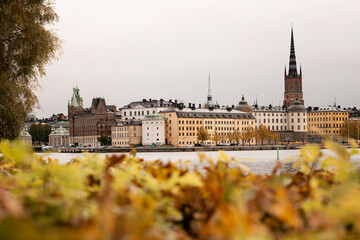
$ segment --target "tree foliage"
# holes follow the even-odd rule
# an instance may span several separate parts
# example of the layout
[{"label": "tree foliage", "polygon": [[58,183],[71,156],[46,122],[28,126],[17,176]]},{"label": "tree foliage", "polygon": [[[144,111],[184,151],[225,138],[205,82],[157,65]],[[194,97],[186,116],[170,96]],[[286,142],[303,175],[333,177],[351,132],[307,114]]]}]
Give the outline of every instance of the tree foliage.
[{"label": "tree foliage", "polygon": [[59,19],[53,8],[53,1],[49,0],[2,0],[0,3],[0,25],[1,29],[0,34],[0,138],[14,139],[18,136],[25,119],[38,103],[34,90],[39,87],[39,79],[45,75],[45,67],[52,59],[56,58],[56,53],[60,46],[60,41],[50,26]]},{"label": "tree foliage", "polygon": [[110,145],[111,144],[111,140],[109,136],[105,135],[101,135],[97,140],[101,143],[102,146]]},{"label": "tree foliage", "polygon": [[347,139],[348,136],[350,139],[354,139],[359,140],[360,136],[360,121],[347,121],[340,130],[340,136],[341,136],[345,139]]},{"label": "tree foliage", "polygon": [[0,164],[0,239],[195,239],[360,239],[360,193],[358,160],[349,158],[355,154],[359,154],[357,145],[353,142],[353,149],[349,150],[327,140],[324,145],[334,153],[324,157],[319,145],[310,145],[300,150],[300,155],[288,160],[292,164],[294,172],[283,171],[280,164],[276,165],[271,175],[254,175],[242,164],[220,151],[216,162],[206,158],[200,154],[200,160],[206,164],[206,168],[194,168],[182,162],[143,161],[134,155],[106,156],[104,160],[95,155],[86,155],[63,165],[52,159],[44,160],[41,156],[33,154],[26,143],[14,143],[4,142],[0,144],[0,151],[3,155]]},{"label": "tree foliage", "polygon": [[41,142],[46,143],[50,142],[49,141],[49,136],[51,132],[51,125],[47,124],[43,124],[39,123],[40,124],[32,124],[29,129],[29,133],[32,137],[32,139],[34,143],[38,143],[40,144]]},{"label": "tree foliage", "polygon": [[203,145],[203,142],[209,140],[210,138],[210,134],[209,136],[208,130],[203,127],[200,127],[200,128],[197,133],[197,139],[202,142]]}]

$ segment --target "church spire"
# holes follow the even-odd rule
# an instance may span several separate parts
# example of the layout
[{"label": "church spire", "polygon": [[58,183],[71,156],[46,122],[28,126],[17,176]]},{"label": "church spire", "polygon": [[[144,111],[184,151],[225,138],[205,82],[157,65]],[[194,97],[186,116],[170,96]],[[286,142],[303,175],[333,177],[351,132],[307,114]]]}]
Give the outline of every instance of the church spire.
[{"label": "church spire", "polygon": [[295,51],[294,37],[293,32],[293,27],[291,27],[291,42],[290,51],[289,68],[289,75],[297,77],[296,76],[298,75],[297,72],[296,58]]},{"label": "church spire", "polygon": [[210,73],[209,71],[208,80],[208,97],[207,95],[208,101],[212,101],[211,89],[210,80]]}]

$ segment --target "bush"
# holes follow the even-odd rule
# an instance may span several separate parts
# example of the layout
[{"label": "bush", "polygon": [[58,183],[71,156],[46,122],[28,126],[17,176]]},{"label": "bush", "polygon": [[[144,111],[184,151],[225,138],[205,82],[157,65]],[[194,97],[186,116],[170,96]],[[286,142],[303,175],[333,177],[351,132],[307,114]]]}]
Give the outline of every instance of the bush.
[{"label": "bush", "polygon": [[145,161],[136,157],[133,151],[130,156],[107,156],[104,160],[89,154],[61,166],[56,159],[44,159],[32,153],[25,144],[17,142],[2,142],[0,146],[0,151],[3,155],[0,164],[0,239],[358,239],[360,235],[360,205],[359,172],[355,162],[350,161],[351,156],[358,153],[355,148],[349,151],[332,142],[326,142],[326,147],[332,150],[335,155],[328,157],[323,156],[319,146],[311,145],[300,150],[300,155],[291,161],[296,171],[292,173],[280,172],[281,164],[277,164],[271,175],[254,175],[243,166],[220,151],[216,162],[199,155],[206,167],[202,170],[196,169],[189,170],[188,163],[165,163],[158,161]]}]

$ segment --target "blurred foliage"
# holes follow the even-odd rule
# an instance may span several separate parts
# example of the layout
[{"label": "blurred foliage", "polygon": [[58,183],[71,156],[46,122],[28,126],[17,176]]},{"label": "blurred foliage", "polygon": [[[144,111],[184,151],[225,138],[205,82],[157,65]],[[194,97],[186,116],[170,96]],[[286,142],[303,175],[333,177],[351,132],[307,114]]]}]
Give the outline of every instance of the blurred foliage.
[{"label": "blurred foliage", "polygon": [[0,145],[1,158],[0,167],[0,239],[360,239],[360,192],[358,162],[349,160],[351,156],[358,153],[356,143],[350,151],[333,142],[328,141],[324,145],[333,152],[328,156],[324,156],[319,146],[313,145],[302,148],[299,156],[290,159],[294,169],[291,173],[281,171],[281,165],[278,161],[271,175],[257,175],[250,173],[247,167],[228,157],[224,152],[220,152],[217,160],[208,159],[205,155],[199,154],[200,160],[204,168],[190,168],[189,162],[166,163],[159,161],[146,161],[136,157],[135,152],[128,155],[108,156],[104,159],[89,154],[61,166],[56,159],[47,159],[34,154],[25,143],[4,141]]}]

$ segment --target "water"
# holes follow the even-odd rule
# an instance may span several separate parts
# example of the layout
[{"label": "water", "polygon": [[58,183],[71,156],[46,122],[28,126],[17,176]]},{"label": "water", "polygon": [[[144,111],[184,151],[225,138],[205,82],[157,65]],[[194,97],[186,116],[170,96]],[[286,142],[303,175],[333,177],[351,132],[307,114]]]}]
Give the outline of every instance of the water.
[{"label": "water", "polygon": [[[230,157],[234,157],[241,163],[248,167],[252,173],[259,174],[270,174],[275,166],[277,154],[276,150],[262,150],[260,151],[232,151],[224,152]],[[200,163],[199,158],[199,153],[195,152],[150,152],[148,153],[138,153],[136,156],[147,161],[155,160],[159,159],[164,162],[175,162],[181,159],[185,161],[190,160],[192,167],[196,166],[200,169],[205,166],[204,163]],[[54,159],[58,159],[60,163],[67,163],[72,159],[78,157],[83,157],[83,154],[79,153],[49,153],[51,154],[38,153],[45,157],[50,157]],[[291,170],[291,165],[284,161],[290,157],[299,155],[299,150],[281,150],[279,155],[280,161],[283,165],[283,170]],[[209,157],[216,161],[219,154],[218,152],[202,152],[207,158]],[[351,160],[360,160],[360,155],[354,155]],[[330,150],[323,150],[325,155],[331,155]],[[99,158],[104,158],[106,154],[98,154]],[[125,153],[111,153],[110,155],[120,155]],[[95,154],[94,152],[89,154]]]}]

